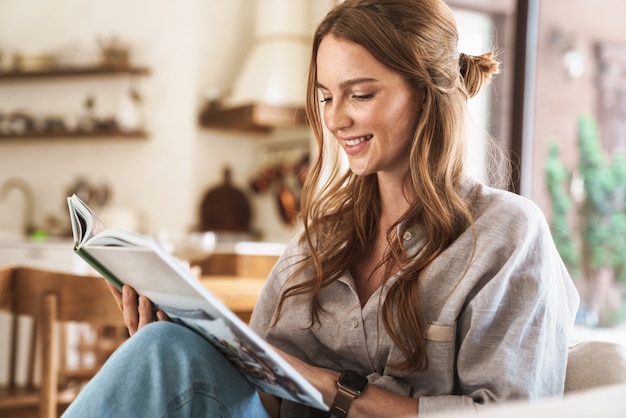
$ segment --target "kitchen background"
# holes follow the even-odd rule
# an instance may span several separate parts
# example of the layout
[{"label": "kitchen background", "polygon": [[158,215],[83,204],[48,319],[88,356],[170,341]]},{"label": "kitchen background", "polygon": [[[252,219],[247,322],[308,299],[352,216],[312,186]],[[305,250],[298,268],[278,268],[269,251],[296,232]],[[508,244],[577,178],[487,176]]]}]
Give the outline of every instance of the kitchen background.
[{"label": "kitchen background", "polygon": [[[311,146],[308,130],[300,124],[287,122],[266,132],[199,126],[199,114],[209,100],[226,96],[230,106],[257,100],[254,83],[263,83],[260,66],[268,64],[247,62],[255,53],[266,61],[273,60],[268,49],[254,51],[265,42],[252,39],[276,33],[298,39],[296,51],[289,51],[279,77],[294,79],[288,97],[277,98],[282,105],[302,106],[310,38],[316,24],[335,1],[239,0],[229,2],[190,0],[182,2],[148,1],[89,3],[73,0],[30,2],[8,0],[0,2],[0,70],[29,72],[52,67],[90,67],[100,64],[139,67],[136,73],[0,78],[0,180],[20,178],[21,194],[8,184],[0,204],[0,231],[20,233],[24,225],[51,233],[68,233],[66,195],[78,189],[97,208],[108,223],[172,239],[203,226],[200,214],[218,208],[202,208],[207,191],[224,184],[224,169],[230,168],[231,185],[244,194],[250,205],[250,237],[270,241],[287,242],[295,230],[278,208],[280,184],[297,189],[294,168],[299,169]],[[490,21],[481,15],[466,15],[465,51],[483,52],[491,41]],[[268,167],[286,163],[286,181],[275,181],[262,192],[254,192],[250,182],[261,180]],[[477,123],[487,125],[488,95],[473,101]],[[481,140],[476,142],[474,161],[477,172],[483,171]],[[85,137],[57,133],[59,123],[72,130],[87,130]],[[253,70],[243,82],[245,64]],[[121,130],[123,135],[107,135]]]},{"label": "kitchen background", "polygon": [[[213,1],[116,0],[86,3],[78,0],[45,0],[39,1],[1,0],[0,5],[0,69],[10,71],[17,61],[25,68],[42,66],[42,57],[52,54],[57,63],[88,66],[101,60],[103,45],[114,62],[117,45],[128,51],[130,63],[146,69],[144,74],[0,79],[0,113],[6,116],[23,111],[35,116],[63,117],[72,127],[86,122],[84,118],[117,116],[128,128],[145,127],[146,137],[111,137],[103,135],[82,138],[61,136],[38,138],[11,135],[0,138],[0,180],[18,177],[26,182],[34,195],[32,222],[39,228],[67,230],[65,195],[85,182],[101,191],[109,190],[105,213],[113,224],[128,225],[149,233],[176,236],[199,227],[199,210],[206,191],[222,183],[224,167],[231,167],[232,185],[245,193],[252,210],[251,230],[264,240],[285,242],[295,231],[280,218],[274,192],[254,193],[248,184],[267,166],[278,160],[298,161],[307,149],[308,131],[304,127],[285,126],[263,133],[200,126],[198,118],[208,99],[224,97],[232,89],[252,47],[259,15],[252,0]],[[599,93],[598,68],[595,49],[598,42],[626,43],[620,16],[626,15],[626,4],[609,0],[553,0],[540,3],[533,104],[534,125],[526,149],[532,151],[526,162],[528,180],[527,194],[550,216],[551,209],[543,174],[550,139],[560,141],[564,160],[576,162],[576,120],[579,114],[597,114]],[[511,141],[510,117],[514,45],[515,1],[449,0],[463,22],[461,10],[479,13],[479,20],[486,15],[496,27],[497,46],[503,50],[504,70],[477,117],[507,148]],[[333,0],[286,1],[260,0],[261,17],[282,16],[293,37],[300,38],[309,35],[322,15],[334,4]],[[24,222],[22,195],[12,192],[0,199],[0,231],[19,232]],[[562,59],[573,46],[583,59],[574,61],[574,70],[564,67]],[[307,63],[301,71],[296,64],[290,70],[294,77],[303,76]],[[477,173],[485,172],[479,157]]]},{"label": "kitchen background", "polygon": [[[150,233],[180,233],[197,227],[199,206],[204,192],[222,182],[224,167],[232,168],[232,184],[246,193],[254,206],[252,226],[270,240],[285,240],[290,231],[277,215],[274,201],[269,194],[254,196],[246,185],[269,159],[268,153],[281,153],[290,158],[298,148],[279,146],[268,152],[269,143],[308,139],[307,130],[300,128],[277,129],[271,134],[254,134],[201,128],[197,122],[199,111],[207,95],[228,89],[246,57],[253,36],[254,4],[248,0],[226,2],[191,0],[177,2],[144,0],[88,3],[72,0],[34,2],[9,0],[0,2],[0,49],[3,70],[10,70],[16,54],[21,54],[23,65],[37,66],[37,57],[53,54],[55,59],[69,65],[94,65],[100,58],[101,43],[113,47],[116,41],[128,49],[131,64],[148,68],[145,75],[91,76],[4,80],[0,81],[0,113],[25,111],[32,115],[60,116],[77,123],[87,112],[85,103],[88,96],[94,97],[93,116],[100,118],[118,115],[134,120],[131,111],[137,110],[147,138],[90,137],[86,138],[31,138],[26,136],[0,140],[0,179],[21,178],[30,186],[34,196],[34,224],[43,229],[49,217],[67,218],[65,197],[81,178],[97,188],[106,184],[110,191],[109,205],[112,222],[126,223]],[[0,230],[19,230],[22,223],[22,195],[9,192],[0,203]],[[299,25],[304,33],[310,33],[318,17],[328,6],[328,2],[317,1],[309,4]],[[139,109],[128,109],[134,102],[128,96],[131,88],[140,93]],[[138,216],[136,221],[128,218],[128,211]]]}]

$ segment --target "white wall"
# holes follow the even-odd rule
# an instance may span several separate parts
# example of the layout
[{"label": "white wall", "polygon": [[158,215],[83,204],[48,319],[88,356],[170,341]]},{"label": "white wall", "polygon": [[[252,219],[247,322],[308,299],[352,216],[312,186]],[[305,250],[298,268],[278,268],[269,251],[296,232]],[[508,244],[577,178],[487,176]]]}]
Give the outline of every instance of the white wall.
[{"label": "white wall", "polygon": [[[144,99],[149,139],[127,141],[107,139],[53,140],[25,140],[0,141],[0,182],[14,175],[23,178],[33,187],[36,196],[35,219],[40,226],[48,214],[66,218],[65,196],[67,188],[81,175],[94,182],[107,181],[113,188],[113,205],[134,210],[144,216],[146,232],[179,234],[197,223],[197,208],[204,191],[220,182],[224,164],[232,165],[234,184],[243,189],[257,169],[258,146],[265,139],[246,134],[200,129],[196,121],[205,90],[210,86],[228,88],[248,49],[252,33],[253,12],[251,0],[186,0],[182,1],[150,0],[84,2],[80,0],[1,0],[0,5],[0,52],[5,58],[14,52],[31,53],[63,50],[77,56],[97,57],[97,38],[117,36],[131,47],[133,62],[151,67],[151,75],[137,80]],[[68,115],[80,112],[86,93],[96,94],[97,112],[102,115],[115,112],[121,95],[126,93],[127,77],[97,78],[38,80],[0,83],[0,112],[10,112],[22,107],[35,113]],[[282,226],[267,197],[253,197],[256,206],[254,222],[270,240],[286,240],[294,232]],[[0,229],[17,229],[21,219],[21,197],[12,192],[6,199],[0,199]],[[282,136],[302,137],[302,132],[282,132]]]}]

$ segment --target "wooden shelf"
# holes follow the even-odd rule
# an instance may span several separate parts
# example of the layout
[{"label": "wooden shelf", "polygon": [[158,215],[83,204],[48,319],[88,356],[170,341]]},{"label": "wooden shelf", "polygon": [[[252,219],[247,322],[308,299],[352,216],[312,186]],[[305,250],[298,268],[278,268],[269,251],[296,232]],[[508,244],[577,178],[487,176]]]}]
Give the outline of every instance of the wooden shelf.
[{"label": "wooden shelf", "polygon": [[287,128],[300,127],[307,127],[304,110],[303,108],[279,106],[258,103],[230,108],[221,106],[220,104],[214,102],[210,102],[205,104],[199,115],[199,122],[202,127],[217,129],[237,130],[246,132],[267,133],[274,127],[283,127]]},{"label": "wooden shelf", "polygon": [[0,72],[0,82],[23,79],[35,79],[42,78],[65,77],[92,76],[115,75],[148,75],[151,71],[146,67],[137,66],[127,67],[114,67],[92,66],[90,67],[66,67],[45,69],[41,70],[7,71]]},{"label": "wooden shelf", "polygon": [[145,131],[117,132],[97,131],[99,132],[70,132],[48,133],[29,133],[21,135],[4,135],[0,134],[0,141],[38,140],[39,139],[76,139],[101,138],[127,140],[142,140],[148,138],[148,133]]},{"label": "wooden shelf", "polygon": [[[0,71],[0,83],[17,80],[32,81],[40,79],[61,78],[73,78],[87,76],[98,76],[103,77],[131,75],[147,75],[151,72],[147,67],[139,66],[110,66],[95,65],[91,66],[55,67],[38,70],[22,70]],[[121,140],[142,140],[148,138],[148,133],[142,130],[128,132],[120,131],[112,127],[108,129],[103,129],[92,131],[29,132],[22,134],[11,133],[7,134],[0,134],[0,141],[24,141],[64,139],[75,140],[94,138]]]}]

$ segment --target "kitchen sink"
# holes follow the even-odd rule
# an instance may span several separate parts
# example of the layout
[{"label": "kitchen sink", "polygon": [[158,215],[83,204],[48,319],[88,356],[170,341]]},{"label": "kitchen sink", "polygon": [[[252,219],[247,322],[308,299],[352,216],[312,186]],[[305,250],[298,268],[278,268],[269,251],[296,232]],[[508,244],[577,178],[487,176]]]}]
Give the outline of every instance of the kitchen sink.
[{"label": "kitchen sink", "polygon": [[4,233],[0,231],[0,265],[7,263],[71,273],[78,274],[88,274],[93,270],[77,255],[73,251],[73,241],[68,238],[50,238],[40,242],[27,237],[16,234]]}]

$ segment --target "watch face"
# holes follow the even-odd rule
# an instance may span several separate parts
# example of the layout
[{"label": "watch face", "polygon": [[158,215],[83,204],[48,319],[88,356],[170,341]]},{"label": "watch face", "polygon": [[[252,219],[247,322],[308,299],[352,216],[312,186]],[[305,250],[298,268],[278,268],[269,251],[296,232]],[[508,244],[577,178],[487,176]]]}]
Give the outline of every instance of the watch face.
[{"label": "watch face", "polygon": [[342,387],[348,388],[358,393],[363,391],[368,382],[367,378],[361,375],[354,371],[350,370],[346,370],[341,376],[338,382]]}]

